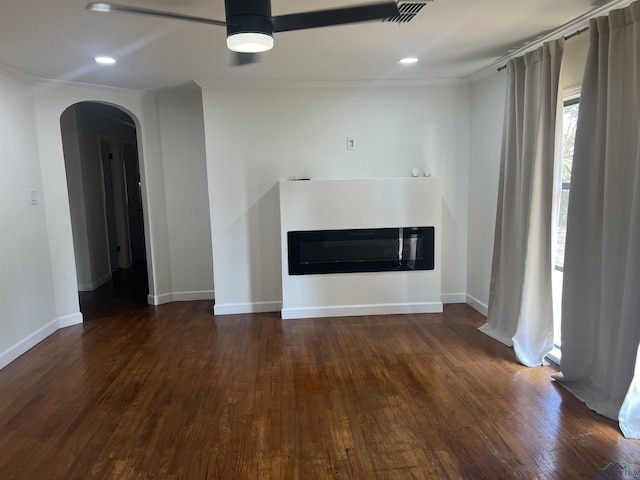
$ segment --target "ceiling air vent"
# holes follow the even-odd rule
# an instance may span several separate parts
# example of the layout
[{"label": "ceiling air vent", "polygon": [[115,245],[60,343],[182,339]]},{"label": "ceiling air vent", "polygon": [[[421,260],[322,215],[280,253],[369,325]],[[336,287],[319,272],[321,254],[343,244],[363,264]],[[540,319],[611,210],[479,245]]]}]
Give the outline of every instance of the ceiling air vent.
[{"label": "ceiling air vent", "polygon": [[399,11],[399,15],[383,19],[382,22],[407,23],[414,19],[424,8],[429,3],[431,3],[435,0],[426,0],[404,1],[397,1]]}]

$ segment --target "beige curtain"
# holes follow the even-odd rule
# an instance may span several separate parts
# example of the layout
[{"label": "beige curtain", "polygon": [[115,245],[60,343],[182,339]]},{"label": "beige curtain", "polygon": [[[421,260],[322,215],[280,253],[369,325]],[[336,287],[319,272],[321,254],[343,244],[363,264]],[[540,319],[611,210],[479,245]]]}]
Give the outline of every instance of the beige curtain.
[{"label": "beige curtain", "polygon": [[481,331],[514,348],[518,360],[526,366],[542,365],[544,356],[553,348],[552,267],[552,209],[556,171],[555,153],[560,71],[564,45],[564,39],[546,43],[540,48],[521,57],[512,59],[507,66],[509,76],[502,145],[498,203],[493,256],[488,318]]},{"label": "beige curtain", "polygon": [[595,411],[618,421],[625,436],[640,438],[640,360],[637,355],[640,339],[640,2],[635,2],[626,8],[610,12],[609,16],[590,20],[590,45],[582,89],[576,137],[568,214],[563,287],[561,373],[556,378]]}]

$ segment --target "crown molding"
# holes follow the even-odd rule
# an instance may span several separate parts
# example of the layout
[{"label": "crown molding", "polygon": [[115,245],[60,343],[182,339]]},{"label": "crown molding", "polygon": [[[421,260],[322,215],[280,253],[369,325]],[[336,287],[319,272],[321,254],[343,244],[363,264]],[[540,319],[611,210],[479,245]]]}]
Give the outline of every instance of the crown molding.
[{"label": "crown molding", "polygon": [[0,62],[0,74],[4,75],[15,80],[28,84],[32,85],[37,82],[37,77],[22,71],[6,64]]},{"label": "crown molding", "polygon": [[329,80],[315,81],[317,80],[248,80],[226,79],[222,80],[216,79],[196,79],[195,83],[200,86],[204,86],[224,88],[242,88],[265,89],[290,88],[381,88],[408,87],[441,86],[461,85],[465,85],[469,84],[468,79],[463,77],[447,77],[445,78],[396,79]]},{"label": "crown molding", "polygon": [[141,96],[147,93],[146,91],[140,90],[129,89],[117,87],[84,83],[53,79],[41,78],[37,78],[34,83],[35,85],[53,87],[64,87],[102,91],[112,93],[137,96]]}]

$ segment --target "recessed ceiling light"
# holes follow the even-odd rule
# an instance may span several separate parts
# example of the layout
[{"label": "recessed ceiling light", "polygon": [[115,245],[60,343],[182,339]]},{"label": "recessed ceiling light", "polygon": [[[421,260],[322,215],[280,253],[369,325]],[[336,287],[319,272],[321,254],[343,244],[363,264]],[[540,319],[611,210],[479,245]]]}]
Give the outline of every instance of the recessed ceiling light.
[{"label": "recessed ceiling light", "polygon": [[91,3],[86,7],[89,9],[93,11],[100,12],[109,12],[112,10],[110,5],[106,3]]},{"label": "recessed ceiling light", "polygon": [[95,57],[95,61],[98,63],[103,64],[115,64],[116,62],[116,60],[115,59],[111,57],[99,56],[100,57]]},{"label": "recessed ceiling light", "polygon": [[404,64],[413,64],[418,62],[418,58],[412,57],[407,57],[400,60],[399,63]]}]

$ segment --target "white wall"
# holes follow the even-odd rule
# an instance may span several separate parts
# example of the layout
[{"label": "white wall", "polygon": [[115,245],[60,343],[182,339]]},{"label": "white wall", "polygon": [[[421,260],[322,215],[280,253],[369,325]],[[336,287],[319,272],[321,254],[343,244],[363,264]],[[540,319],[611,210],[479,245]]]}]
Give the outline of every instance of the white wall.
[{"label": "white wall", "polygon": [[[308,175],[315,179],[407,177],[413,167],[425,168],[427,164],[434,175],[441,177],[443,197],[442,240],[442,290],[444,299],[464,301],[466,289],[469,131],[469,90],[467,85],[439,85],[412,87],[256,88],[221,88],[212,83],[201,82],[203,96],[216,292],[216,310],[233,311],[278,310],[281,301],[280,240],[277,182],[292,175]],[[355,138],[355,150],[347,151],[347,137]]]},{"label": "white wall", "polygon": [[469,169],[468,201],[469,207],[468,224],[467,302],[485,314],[488,305],[496,211],[503,121],[506,90],[507,71],[501,71],[474,83],[471,87],[471,143]]},{"label": "white wall", "polygon": [[589,42],[589,33],[586,32],[571,38],[565,42],[565,46],[563,58],[562,75],[563,88],[566,90],[574,90],[580,88],[586,64],[586,60]]},{"label": "white wall", "polygon": [[[0,143],[2,148],[0,159],[0,368],[8,363],[58,328],[54,300],[53,282],[44,203],[48,198],[43,191],[41,170],[36,142],[36,125],[31,86],[0,73]],[[40,201],[38,205],[30,205],[28,191],[35,188]]]},{"label": "white wall", "polygon": [[85,204],[85,191],[82,172],[82,159],[77,112],[75,108],[69,108],[61,118],[61,127],[67,184],[70,203],[70,210],[73,226],[72,232],[76,265],[76,272],[78,285],[91,285],[92,279],[89,236],[87,226],[87,214]]},{"label": "white wall", "polygon": [[171,279],[171,289],[173,300],[213,299],[213,266],[209,204],[201,91],[199,87],[193,85],[164,91],[158,94],[158,109],[166,198],[166,208]]}]

